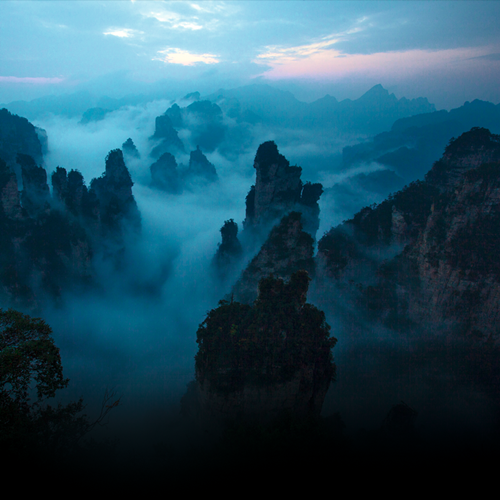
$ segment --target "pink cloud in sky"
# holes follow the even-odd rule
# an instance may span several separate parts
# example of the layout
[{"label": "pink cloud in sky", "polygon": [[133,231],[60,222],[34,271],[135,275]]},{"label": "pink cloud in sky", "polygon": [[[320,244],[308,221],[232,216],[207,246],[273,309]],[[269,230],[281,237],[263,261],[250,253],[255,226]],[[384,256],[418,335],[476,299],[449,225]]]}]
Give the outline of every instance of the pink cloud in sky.
[{"label": "pink cloud in sky", "polygon": [[272,80],[292,78],[341,79],[345,77],[356,76],[380,77],[387,76],[398,79],[402,76],[406,77],[424,73],[425,72],[446,71],[461,72],[483,62],[472,59],[490,53],[489,48],[465,48],[438,50],[416,50],[384,52],[369,54],[345,54],[332,48],[324,49],[316,45],[312,51],[305,50],[305,46],[297,47],[297,50],[271,48],[254,59],[255,63],[267,65],[271,68],[260,75]]},{"label": "pink cloud in sky", "polygon": [[0,76],[0,83],[24,83],[37,85],[56,84],[62,83],[66,79],[59,77],[53,77],[49,78],[45,77],[26,77],[4,76]]}]

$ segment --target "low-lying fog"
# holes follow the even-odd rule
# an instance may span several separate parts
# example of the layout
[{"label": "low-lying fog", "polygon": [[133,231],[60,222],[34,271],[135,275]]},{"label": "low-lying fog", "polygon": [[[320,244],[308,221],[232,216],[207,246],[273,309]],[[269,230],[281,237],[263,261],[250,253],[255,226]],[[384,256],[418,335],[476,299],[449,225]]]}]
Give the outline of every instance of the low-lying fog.
[{"label": "low-lying fog", "polygon": [[[347,143],[342,138],[314,137],[310,133],[293,130],[267,130],[261,126],[255,126],[244,150],[225,156],[217,151],[205,154],[218,170],[219,182],[197,186],[178,195],[165,193],[150,187],[150,166],[155,160],[148,157],[152,145],[148,138],[153,134],[155,119],[171,105],[166,101],[156,101],[140,107],[125,108],[108,114],[104,120],[81,125],[78,120],[51,116],[33,123],[47,131],[49,150],[44,159],[49,179],[56,166],[80,170],[87,184],[104,172],[106,155],[131,136],[141,155],[141,159],[125,158],[134,182],[133,192],[142,216],[142,234],[140,240],[129,245],[124,273],[119,274],[98,263],[98,272],[104,292],[85,296],[65,296],[64,307],[44,310],[44,318],[53,328],[55,340],[61,351],[65,375],[71,379],[64,396],[68,401],[83,396],[90,417],[97,414],[106,388],[115,390],[122,403],[110,416],[110,430],[129,427],[134,419],[145,429],[160,431],[170,413],[177,414],[180,400],[188,382],[194,378],[194,356],[197,350],[196,331],[205,316],[230,290],[232,282],[221,285],[212,277],[210,265],[220,239],[220,228],[227,219],[234,218],[241,231],[245,213],[245,198],[255,179],[253,161],[258,145],[267,140],[275,140],[281,152],[291,163],[303,166],[302,180],[316,181],[335,177],[332,168],[340,169],[341,147]],[[176,157],[178,164],[188,164],[189,152],[197,146],[189,143],[189,132],[186,128],[178,133],[186,145],[186,154]],[[339,222],[337,214],[325,209],[318,237],[331,227],[333,221]],[[334,159],[325,165],[324,157]],[[324,160],[317,168],[317,158]]]},{"label": "low-lying fog", "polygon": [[[302,181],[323,182],[325,189],[347,180],[352,175],[372,172],[382,167],[377,164],[360,165],[348,172],[342,169],[341,148],[362,138],[349,136],[318,136],[306,131],[287,129],[276,130],[258,126],[251,127],[236,151],[205,153],[218,171],[219,181],[209,185],[195,186],[179,195],[165,193],[151,188],[149,167],[154,160],[148,157],[152,145],[148,138],[153,134],[155,119],[171,105],[166,101],[156,101],[140,107],[128,107],[108,114],[102,121],[81,125],[78,120],[52,116],[33,123],[47,131],[49,143],[45,164],[49,176],[58,166],[81,171],[87,184],[104,172],[106,155],[131,136],[141,155],[140,159],[125,158],[134,182],[133,192],[142,216],[142,234],[140,240],[128,246],[125,269],[119,273],[97,263],[102,292],[83,296],[66,296],[63,307],[44,310],[44,319],[52,326],[56,343],[60,347],[65,374],[71,382],[61,399],[67,401],[83,396],[89,417],[96,418],[106,389],[114,389],[122,403],[111,414],[107,436],[134,437],[146,446],[170,433],[167,423],[178,416],[180,399],[194,375],[194,356],[197,350],[196,331],[206,314],[231,290],[232,281],[221,285],[211,274],[210,264],[220,241],[220,228],[227,219],[235,219],[241,231],[245,213],[245,198],[255,179],[253,161],[258,145],[267,140],[275,140],[281,153],[294,165],[303,166]],[[489,418],[487,398],[480,392],[446,379],[448,368],[443,369],[444,378],[428,376],[433,362],[414,369],[408,359],[408,342],[385,331],[372,332],[363,340],[350,336],[351,322],[358,321],[355,311],[339,314],[338,310],[326,310],[327,318],[338,341],[334,354],[338,369],[338,381],[333,385],[325,402],[324,413],[339,411],[349,426],[377,427],[391,406],[403,399],[410,405],[416,400],[435,413],[456,403],[466,410],[472,404],[481,418]],[[321,211],[318,239],[330,228],[353,215],[344,211],[327,190],[320,201]],[[367,191],[353,192],[352,205],[357,209],[382,200],[385,196]],[[186,154],[176,158],[179,164],[188,164],[191,145],[189,129],[178,133],[186,145]],[[241,133],[237,125],[226,119],[226,125]],[[461,394],[450,399],[449,388]],[[432,380],[439,380],[440,385],[432,386]],[[340,296],[335,305],[343,307]],[[422,343],[411,347],[419,350]],[[316,300],[312,289],[310,299]]]}]

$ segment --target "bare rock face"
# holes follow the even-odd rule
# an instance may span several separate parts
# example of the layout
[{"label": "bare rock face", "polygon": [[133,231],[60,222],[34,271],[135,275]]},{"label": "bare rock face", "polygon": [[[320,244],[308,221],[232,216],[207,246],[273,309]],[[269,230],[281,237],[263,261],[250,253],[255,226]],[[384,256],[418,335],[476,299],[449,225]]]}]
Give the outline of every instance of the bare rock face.
[{"label": "bare rock face", "polygon": [[300,212],[292,212],[284,217],[278,225],[273,228],[268,238],[257,255],[253,259],[245,270],[234,288],[234,295],[240,302],[251,303],[257,297],[258,283],[262,278],[272,275],[282,278],[289,278],[295,271],[304,270],[312,274],[314,270],[313,250],[314,242],[311,236],[302,230],[301,216]]},{"label": "bare rock face", "polygon": [[256,171],[256,182],[248,194],[246,200],[246,218],[244,222],[245,230],[265,229],[279,221],[285,215],[293,210],[303,213],[303,219],[304,229],[314,237],[319,226],[319,208],[318,201],[323,191],[321,184],[315,184],[307,183],[303,185],[301,179],[301,168],[297,166],[290,166],[288,160],[280,154],[276,145],[272,140],[260,145],[255,156],[254,167]]},{"label": "bare rock face", "polygon": [[51,180],[53,189],[53,196],[54,200],[64,206],[68,197],[68,184],[67,173],[66,169],[58,166],[51,176]]},{"label": "bare rock face", "polygon": [[253,195],[247,197],[246,219],[244,223],[245,227],[254,226],[263,223],[279,219],[294,207],[299,201],[302,188],[300,167],[290,167],[288,160],[278,152],[276,144],[271,140],[260,145],[255,156],[254,167],[256,171],[256,182]]},{"label": "bare rock face", "polygon": [[98,217],[98,207],[92,207],[98,202],[90,199],[89,193],[84,181],[83,175],[78,170],[71,170],[68,174],[63,167],[57,167],[55,172],[52,173],[53,199],[54,208],[59,208],[75,217],[85,224],[90,225],[89,229],[93,232],[96,228],[92,221],[97,221]]},{"label": "bare rock face", "polygon": [[182,111],[178,104],[174,103],[165,113],[170,119],[173,127],[177,129],[183,128],[184,125],[183,120]]},{"label": "bare rock face", "polygon": [[197,339],[199,350],[196,356],[196,381],[193,398],[196,415],[203,423],[256,422],[266,425],[286,413],[297,419],[319,416],[325,396],[331,381],[336,373],[331,351],[337,340],[329,336],[330,327],[326,324],[324,313],[306,302],[309,277],[304,270],[292,275],[288,283],[272,277],[260,280],[258,300],[251,306],[235,302],[221,302],[218,308],[210,311],[198,330]]},{"label": "bare rock face", "polygon": [[497,323],[500,319],[500,267],[498,261],[498,250],[500,242],[500,162],[487,163],[466,172],[456,185],[453,193],[441,199],[429,217],[426,225],[414,247],[408,249],[404,257],[414,269],[420,286],[405,287],[409,308],[409,316],[412,320],[437,325],[447,325],[448,329],[457,329],[464,333],[478,338],[498,340]]}]

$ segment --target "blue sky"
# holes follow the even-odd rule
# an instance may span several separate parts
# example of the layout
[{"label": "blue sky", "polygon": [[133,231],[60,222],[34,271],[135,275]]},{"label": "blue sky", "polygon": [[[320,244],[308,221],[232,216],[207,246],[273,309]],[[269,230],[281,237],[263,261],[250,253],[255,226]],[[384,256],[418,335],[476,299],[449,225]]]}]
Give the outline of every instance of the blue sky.
[{"label": "blue sky", "polygon": [[127,1],[22,1],[0,1],[0,103],[15,99],[28,99],[50,93],[66,93],[86,88],[116,97],[161,85],[210,93],[221,87],[229,88],[254,82],[265,82],[291,90],[300,98],[308,101],[328,93],[339,98],[355,98],[379,82],[400,97],[426,96],[439,107],[453,107],[475,98],[500,102],[500,58],[500,1],[432,1],[389,2],[367,1],[277,1],[203,1],[199,2]]}]

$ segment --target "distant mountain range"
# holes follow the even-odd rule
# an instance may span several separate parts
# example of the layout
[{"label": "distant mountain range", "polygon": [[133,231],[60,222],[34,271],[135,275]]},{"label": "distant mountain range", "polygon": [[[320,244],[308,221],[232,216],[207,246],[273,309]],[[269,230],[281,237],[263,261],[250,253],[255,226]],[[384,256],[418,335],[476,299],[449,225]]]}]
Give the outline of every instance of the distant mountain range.
[{"label": "distant mountain range", "polygon": [[[289,91],[283,91],[265,84],[254,84],[229,90],[221,89],[214,93],[201,98],[201,101],[210,101],[218,104],[228,117],[253,124],[258,122],[295,128],[325,128],[373,135],[389,129],[395,120],[417,114],[434,112],[436,107],[423,97],[409,100],[405,98],[398,99],[379,84],[375,86],[356,100],[346,99],[339,102],[336,98],[328,95],[311,103],[306,103],[298,100]],[[32,120],[51,113],[70,117],[83,115],[92,108],[100,108],[110,111],[129,105],[136,105],[156,100],[159,96],[131,95],[116,100],[105,96],[99,98],[88,92],[82,92],[57,96],[47,96],[29,101],[15,101],[10,103],[0,104],[0,108],[5,107],[11,112]],[[200,99],[199,93],[190,93],[187,97]]]},{"label": "distant mountain range", "polygon": [[243,119],[245,115],[269,124],[298,128],[331,128],[349,132],[376,134],[388,129],[397,119],[422,113],[435,112],[435,106],[422,97],[410,100],[404,98],[398,99],[379,84],[372,88],[357,100],[346,99],[339,102],[336,98],[328,95],[311,103],[306,103],[298,100],[289,92],[276,89],[267,85],[256,84],[228,90],[221,89],[205,98],[217,103],[228,115]]}]

